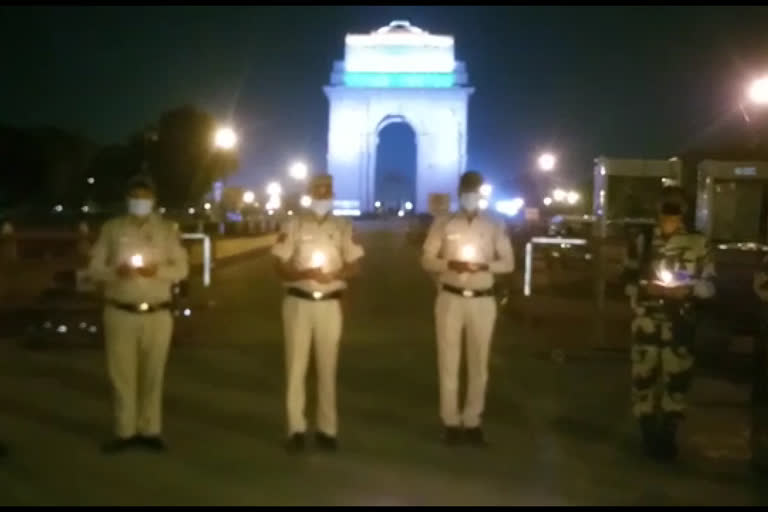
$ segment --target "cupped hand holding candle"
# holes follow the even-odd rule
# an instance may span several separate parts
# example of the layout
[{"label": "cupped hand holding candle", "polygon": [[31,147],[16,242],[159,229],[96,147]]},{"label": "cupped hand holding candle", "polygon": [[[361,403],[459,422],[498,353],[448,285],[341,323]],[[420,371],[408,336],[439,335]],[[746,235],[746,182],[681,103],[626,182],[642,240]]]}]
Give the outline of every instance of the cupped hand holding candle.
[{"label": "cupped hand holding candle", "polygon": [[135,268],[140,268],[144,266],[144,260],[143,255],[139,254],[135,254],[131,256],[130,261],[131,266]]},{"label": "cupped hand holding candle", "polygon": [[472,245],[464,245],[461,250],[461,259],[466,262],[472,262],[475,260],[477,253],[476,248]]},{"label": "cupped hand holding candle", "polygon": [[327,259],[325,253],[316,249],[312,254],[311,259],[311,268],[321,269],[326,263]]}]

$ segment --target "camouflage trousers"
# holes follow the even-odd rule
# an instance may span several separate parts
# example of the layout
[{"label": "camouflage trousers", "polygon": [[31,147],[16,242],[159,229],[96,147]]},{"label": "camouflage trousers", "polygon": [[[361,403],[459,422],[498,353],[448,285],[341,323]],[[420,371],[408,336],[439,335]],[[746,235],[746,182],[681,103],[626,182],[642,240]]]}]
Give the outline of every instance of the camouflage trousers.
[{"label": "camouflage trousers", "polygon": [[631,364],[632,378],[632,403],[634,416],[654,415],[658,412],[682,414],[686,406],[686,396],[690,386],[694,361],[692,346],[693,337],[690,320],[664,311],[647,313],[640,310],[633,319],[631,328],[632,332]]}]

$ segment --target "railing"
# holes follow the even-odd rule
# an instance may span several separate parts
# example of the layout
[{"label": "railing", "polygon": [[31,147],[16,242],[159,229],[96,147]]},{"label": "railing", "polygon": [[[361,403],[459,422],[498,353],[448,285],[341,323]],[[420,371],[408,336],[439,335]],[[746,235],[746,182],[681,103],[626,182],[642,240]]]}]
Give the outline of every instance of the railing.
[{"label": "railing", "polygon": [[211,237],[203,233],[184,233],[180,236],[184,240],[202,240],[203,248],[203,287],[209,287],[211,282],[212,254]]},{"label": "railing", "polygon": [[550,237],[533,237],[526,243],[525,250],[524,286],[524,296],[528,297],[531,296],[531,287],[533,256],[533,245],[559,245],[565,247],[572,245],[587,245],[588,241],[586,239],[574,238]]}]

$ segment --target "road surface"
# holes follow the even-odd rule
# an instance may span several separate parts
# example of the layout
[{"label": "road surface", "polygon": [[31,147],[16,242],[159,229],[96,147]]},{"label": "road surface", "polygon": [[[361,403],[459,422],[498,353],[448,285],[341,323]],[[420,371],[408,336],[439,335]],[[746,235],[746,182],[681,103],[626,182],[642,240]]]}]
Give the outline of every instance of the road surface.
[{"label": "road surface", "polygon": [[283,366],[279,311],[280,289],[265,255],[218,269],[207,297],[212,308],[198,312],[180,329],[167,372],[165,428],[171,451],[163,455],[136,453],[108,457],[97,449],[110,432],[110,402],[102,351],[98,348],[23,349],[16,339],[0,343],[0,437],[11,445],[11,456],[0,463],[0,505],[662,505],[766,504],[768,493],[741,465],[704,463],[695,453],[685,451],[677,466],[661,466],[641,458],[636,433],[628,411],[628,366],[623,355],[575,358],[559,362],[536,356],[534,335],[506,317],[500,321],[493,351],[486,426],[491,445],[488,449],[448,448],[439,444],[435,352],[431,311],[434,286],[418,267],[418,252],[406,244],[402,230],[379,231],[374,224],[361,235],[367,254],[362,275],[348,295],[345,334],[341,350],[339,390],[341,452],[332,455],[310,452],[296,457],[283,452]]}]

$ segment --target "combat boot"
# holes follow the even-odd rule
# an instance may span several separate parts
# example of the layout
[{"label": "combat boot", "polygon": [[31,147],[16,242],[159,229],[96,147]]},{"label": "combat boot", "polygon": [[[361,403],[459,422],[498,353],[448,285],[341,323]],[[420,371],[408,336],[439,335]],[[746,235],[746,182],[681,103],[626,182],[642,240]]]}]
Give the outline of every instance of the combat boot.
[{"label": "combat boot", "polygon": [[660,444],[658,424],[654,415],[643,415],[638,419],[640,427],[644,452],[648,457],[656,459],[660,453]]},{"label": "combat boot", "polygon": [[659,459],[667,462],[675,460],[678,455],[677,434],[678,426],[682,417],[678,414],[664,414],[662,417],[659,440]]}]

